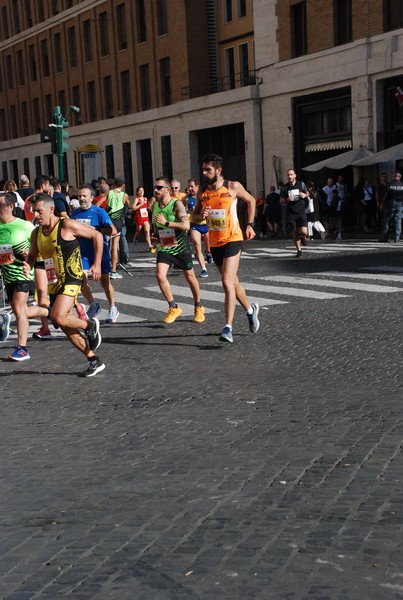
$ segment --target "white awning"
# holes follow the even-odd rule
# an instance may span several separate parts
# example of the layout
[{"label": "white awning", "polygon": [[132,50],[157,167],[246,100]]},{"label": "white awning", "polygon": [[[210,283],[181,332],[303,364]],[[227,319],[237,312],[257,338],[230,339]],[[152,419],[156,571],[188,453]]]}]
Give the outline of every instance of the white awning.
[{"label": "white awning", "polygon": [[305,148],[305,152],[312,152],[332,150],[352,148],[352,142],[350,138],[345,140],[340,140],[326,141],[315,143],[310,143],[306,144]]},{"label": "white awning", "polygon": [[344,168],[347,166],[351,165],[356,161],[365,157],[373,155],[373,152],[368,149],[361,146],[361,147],[336,155],[324,160],[308,166],[304,167],[303,166],[303,170],[310,171],[319,171],[320,169],[327,168],[337,170]]},{"label": "white awning", "polygon": [[390,147],[366,157],[359,160],[355,160],[352,164],[357,167],[364,166],[373,165],[379,163],[394,162],[399,160],[403,160],[403,143]]}]

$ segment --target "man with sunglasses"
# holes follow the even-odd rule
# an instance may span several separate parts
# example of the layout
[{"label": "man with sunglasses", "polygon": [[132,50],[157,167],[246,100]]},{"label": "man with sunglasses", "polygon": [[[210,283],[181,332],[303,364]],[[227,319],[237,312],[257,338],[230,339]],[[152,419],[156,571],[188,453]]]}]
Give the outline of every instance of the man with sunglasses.
[{"label": "man with sunglasses", "polygon": [[164,319],[164,323],[172,323],[184,312],[175,302],[167,275],[170,267],[174,266],[182,271],[194,298],[194,322],[201,323],[205,320],[204,310],[200,298],[200,287],[194,271],[191,251],[187,234],[190,228],[189,219],[182,201],[171,195],[171,182],[165,178],[158,178],[155,183],[154,190],[155,202],[153,206],[153,216],[154,236],[158,242],[156,270],[157,281],[161,291],[168,303],[168,311]]}]

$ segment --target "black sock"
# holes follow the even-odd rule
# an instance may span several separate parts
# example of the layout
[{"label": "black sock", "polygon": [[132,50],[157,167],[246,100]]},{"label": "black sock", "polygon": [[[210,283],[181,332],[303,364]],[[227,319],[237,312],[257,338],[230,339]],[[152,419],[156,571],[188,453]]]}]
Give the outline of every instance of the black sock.
[{"label": "black sock", "polygon": [[169,306],[173,308],[177,308],[177,305],[175,301],[171,301],[170,303],[169,301]]},{"label": "black sock", "polygon": [[202,301],[199,301],[195,303],[195,307],[199,307],[203,306],[201,302]]}]

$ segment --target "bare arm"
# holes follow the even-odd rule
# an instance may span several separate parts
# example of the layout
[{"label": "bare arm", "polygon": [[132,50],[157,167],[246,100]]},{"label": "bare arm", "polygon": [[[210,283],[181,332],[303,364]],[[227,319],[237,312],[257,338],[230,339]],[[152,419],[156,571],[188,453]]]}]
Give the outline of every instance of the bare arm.
[{"label": "bare arm", "polygon": [[166,227],[170,227],[184,231],[189,231],[190,227],[189,219],[182,201],[178,200],[175,203],[175,210],[174,208],[175,215],[178,221],[172,222],[168,222],[165,216],[161,212],[155,216],[155,223],[166,226]]},{"label": "bare arm", "polygon": [[38,255],[37,238],[38,233],[38,229],[36,228],[31,232],[30,243],[30,249],[27,257],[25,261],[23,261],[23,271],[25,276],[28,276],[31,270],[34,265]]},{"label": "bare arm", "polygon": [[254,238],[256,234],[252,226],[253,222],[255,218],[256,206],[256,201],[254,197],[244,188],[240,182],[234,181],[229,181],[229,191],[234,198],[235,196],[243,200],[247,203],[248,216],[247,220],[248,222],[245,234],[248,241]]}]

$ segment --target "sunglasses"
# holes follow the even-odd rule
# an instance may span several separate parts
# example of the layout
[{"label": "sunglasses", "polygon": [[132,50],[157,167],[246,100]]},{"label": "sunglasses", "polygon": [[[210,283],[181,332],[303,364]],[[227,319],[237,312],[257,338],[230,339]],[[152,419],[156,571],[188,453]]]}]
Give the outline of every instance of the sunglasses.
[{"label": "sunglasses", "polygon": [[179,186],[172,186],[171,189],[179,189]]},{"label": "sunglasses", "polygon": [[154,189],[159,191],[160,190],[165,189],[163,188],[168,188],[168,186],[160,185],[156,185],[155,184]]}]

